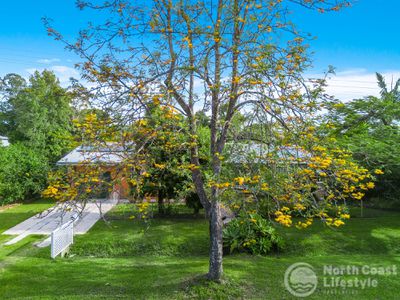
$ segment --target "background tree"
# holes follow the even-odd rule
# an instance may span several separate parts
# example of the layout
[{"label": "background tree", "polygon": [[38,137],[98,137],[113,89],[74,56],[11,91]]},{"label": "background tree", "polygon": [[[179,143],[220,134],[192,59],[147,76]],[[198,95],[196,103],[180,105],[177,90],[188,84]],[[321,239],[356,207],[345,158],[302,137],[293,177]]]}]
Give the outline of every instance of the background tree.
[{"label": "background tree", "polygon": [[[105,22],[82,31],[76,42],[68,42],[47,23],[49,34],[66,43],[68,49],[73,50],[85,60],[80,66],[85,79],[97,84],[93,91],[98,103],[112,111],[115,122],[132,124],[143,117],[154,94],[162,95],[166,102],[176,107],[185,118],[187,125],[186,139],[189,145],[192,179],[201,202],[210,218],[210,262],[208,278],[219,281],[222,274],[222,219],[221,194],[228,185],[259,184],[259,177],[243,178],[238,176],[235,183],[223,182],[223,168],[221,155],[224,151],[234,117],[238,111],[252,110],[264,116],[263,120],[273,120],[281,125],[281,134],[287,136],[286,140],[299,141],[298,132],[304,138],[313,134],[309,132],[304,135],[304,123],[317,106],[317,98],[322,94],[321,81],[314,81],[311,87],[306,84],[302,74],[309,65],[309,56],[304,36],[295,28],[289,17],[289,6],[297,4],[309,9],[317,9],[322,13],[326,11],[336,11],[348,5],[348,1],[317,1],[312,0],[260,2],[253,0],[185,1],[154,0],[143,6],[130,1],[117,1],[98,3],[78,1],[78,8],[91,8],[105,12]],[[202,168],[199,158],[198,125],[195,112],[201,109],[211,117],[209,150],[210,168]],[[276,218],[284,223],[290,218],[283,210]],[[328,168],[330,164],[325,162],[314,166]],[[285,191],[285,200],[302,201],[288,196]],[[281,188],[289,187],[282,181]],[[275,197],[279,209],[279,197]]]},{"label": "background tree", "polygon": [[6,147],[0,147],[0,205],[21,201],[30,201],[40,196],[42,191],[46,187],[47,179],[47,174],[49,170],[49,166],[46,157],[37,152],[32,149],[21,144],[17,143]]},{"label": "background tree", "polygon": [[2,203],[29,200],[39,196],[47,183],[47,172],[55,161],[70,148],[72,123],[71,119],[72,115],[71,96],[60,84],[54,73],[47,71],[36,72],[27,80],[16,74],[8,74],[0,79],[0,134],[9,137],[12,146],[0,148],[0,158],[1,162],[0,173],[0,198]]},{"label": "background tree", "polygon": [[0,132],[4,135],[8,135],[12,131],[15,126],[12,119],[12,115],[14,114],[11,102],[10,104],[10,99],[16,97],[19,92],[26,87],[27,83],[25,79],[19,75],[11,73],[6,75],[2,78],[0,78],[0,88],[1,102],[0,111],[1,109],[0,116]]},{"label": "background tree", "polygon": [[63,154],[69,149],[69,142],[68,137],[70,137],[72,112],[71,101],[71,96],[60,84],[54,73],[46,70],[41,73],[37,71],[30,77],[27,83],[20,75],[11,74],[6,75],[1,81],[0,90],[2,94],[1,119],[1,134],[9,137],[11,143],[19,142],[43,154],[53,163]]},{"label": "background tree", "polygon": [[374,196],[380,198],[374,205],[390,207],[399,207],[398,197],[399,193],[397,184],[400,179],[400,149],[398,145],[400,144],[400,129],[399,125],[400,117],[400,80],[398,80],[389,88],[382,75],[377,73],[377,79],[378,85],[381,89],[380,93],[380,97],[371,96],[346,102],[335,101],[328,103],[329,112],[327,115],[325,128],[326,132],[337,139],[342,146],[347,148],[353,152],[356,159],[363,165],[372,171],[383,168],[385,172],[385,176],[380,176],[377,185],[377,189],[369,193],[369,196]]},{"label": "background tree", "polygon": [[167,212],[165,206],[164,200],[182,198],[185,191],[189,188],[191,183],[189,170],[181,167],[189,161],[187,151],[176,144],[184,142],[181,132],[184,128],[181,117],[177,115],[176,118],[171,119],[165,109],[158,105],[158,98],[154,98],[154,105],[149,105],[149,109],[143,121],[148,131],[156,131],[157,135],[151,142],[145,143],[144,152],[152,158],[152,161],[148,163],[146,170],[146,176],[144,177],[142,190],[144,195],[149,194],[157,197],[159,214],[164,214]]}]

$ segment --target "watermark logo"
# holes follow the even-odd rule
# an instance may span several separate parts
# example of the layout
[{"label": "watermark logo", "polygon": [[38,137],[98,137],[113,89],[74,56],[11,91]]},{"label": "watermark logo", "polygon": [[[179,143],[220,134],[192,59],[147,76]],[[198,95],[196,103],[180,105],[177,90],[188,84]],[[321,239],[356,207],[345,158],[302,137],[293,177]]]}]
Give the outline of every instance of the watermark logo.
[{"label": "watermark logo", "polygon": [[317,287],[318,283],[318,279],[313,267],[309,264],[301,262],[291,265],[285,272],[284,281],[285,286],[288,291],[293,295],[297,297],[305,297],[309,296],[314,293]]},{"label": "watermark logo", "polygon": [[322,269],[318,268],[319,279],[317,276],[315,268],[308,263],[298,262],[288,267],[285,273],[284,280],[285,287],[293,296],[301,298],[309,296],[313,294],[320,282],[320,293],[326,295],[352,295],[357,294],[363,290],[378,288],[380,277],[385,276],[398,276],[397,265],[391,265],[387,266],[377,265],[323,265]]}]

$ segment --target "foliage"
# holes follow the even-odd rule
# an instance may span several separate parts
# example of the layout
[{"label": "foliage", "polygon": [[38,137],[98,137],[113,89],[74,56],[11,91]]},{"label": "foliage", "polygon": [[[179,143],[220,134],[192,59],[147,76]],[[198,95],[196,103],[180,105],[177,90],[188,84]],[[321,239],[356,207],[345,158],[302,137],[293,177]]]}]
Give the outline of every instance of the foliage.
[{"label": "foliage", "polygon": [[7,147],[0,147],[0,204],[6,204],[19,201],[28,200],[38,197],[46,185],[46,179],[49,168],[46,158],[30,148],[20,144],[13,144]]},{"label": "foliage", "polygon": [[[70,167],[53,172],[49,176],[49,185],[42,195],[46,197],[52,197],[59,201],[65,202],[71,200],[89,200],[105,183],[109,187],[111,192],[113,184],[124,178],[130,183],[133,199],[142,202],[143,197],[156,193],[162,200],[166,197],[175,197],[182,191],[186,190],[189,184],[188,179],[192,165],[187,161],[186,151],[181,150],[188,146],[184,136],[177,134],[172,130],[179,127],[181,117],[176,113],[174,108],[168,105],[161,105],[144,119],[139,120],[128,126],[118,128],[110,118],[99,117],[97,113],[90,112],[86,116],[74,120],[77,142],[86,146],[81,150],[84,159],[78,166]],[[116,169],[118,173],[110,182],[105,182],[102,173],[107,164],[100,160],[107,156],[110,152],[119,157],[122,161]],[[96,152],[102,153],[95,157],[89,153]],[[150,102],[157,102],[159,97],[154,97]]]},{"label": "foliage", "polygon": [[[163,202],[168,199],[179,199],[182,195],[191,185],[190,170],[182,167],[190,161],[186,150],[179,145],[185,141],[179,131],[184,129],[181,116],[175,113],[173,107],[163,106],[159,106],[160,99],[156,97],[152,100],[154,105],[149,106],[149,111],[146,115],[145,119],[141,122],[143,126],[142,131],[142,135],[151,132],[155,133],[153,139],[144,144],[143,151],[148,158],[146,169],[146,176],[143,176],[142,191],[142,195],[153,195],[158,198],[159,212],[161,214],[168,213]],[[140,140],[141,136],[138,136],[136,141]]]},{"label": "foliage", "polygon": [[271,252],[281,250],[284,248],[284,241],[270,222],[260,215],[256,213],[251,213],[249,214],[242,214],[228,223],[224,230],[223,236],[224,240],[224,247],[227,247],[231,253],[235,251],[245,251],[254,254],[258,254],[265,255]]},{"label": "foliage", "polygon": [[194,214],[198,214],[201,208],[203,208],[203,207],[200,201],[199,197],[195,191],[191,191],[186,195],[185,200],[186,206],[192,209],[193,209]]},{"label": "foliage", "polygon": [[349,102],[332,101],[326,104],[329,110],[322,128],[325,133],[336,138],[341,146],[347,148],[352,151],[356,160],[374,173],[376,169],[382,169],[384,172],[376,171],[381,175],[376,183],[377,187],[374,191],[368,193],[369,197],[380,197],[380,202],[384,201],[387,203],[378,205],[387,205],[392,200],[393,206],[399,208],[399,191],[396,185],[400,179],[400,149],[398,146],[400,143],[400,89],[399,91],[400,80],[397,81],[393,87],[389,89],[382,76],[377,74],[378,85],[381,89],[381,97],[368,96],[362,99],[356,99]]},{"label": "foliage", "polygon": [[[341,149],[334,139],[327,138],[317,133],[315,127],[310,126],[297,136],[293,136],[293,144],[289,143],[290,139],[286,138],[286,144],[281,146],[265,147],[258,145],[255,150],[246,146],[242,150],[246,153],[233,152],[221,158],[223,164],[227,172],[223,172],[219,182],[212,181],[208,183],[218,187],[225,202],[236,214],[245,211],[256,211],[265,216],[274,216],[273,220],[284,226],[295,226],[299,228],[305,228],[312,225],[314,217],[322,219],[327,226],[341,227],[349,216],[346,210],[346,202],[351,201],[359,202],[364,196],[366,192],[373,189],[375,177],[364,168],[355,163],[349,151]],[[294,216],[303,218],[296,222],[292,220]],[[280,141],[276,140],[275,144]]]},{"label": "foliage", "polygon": [[0,119],[0,123],[1,134],[9,137],[11,143],[19,142],[43,154],[48,158],[50,162],[54,162],[69,148],[72,110],[71,105],[71,96],[60,84],[53,72],[45,70],[41,73],[37,71],[30,77],[28,83],[21,76],[14,74],[9,74],[0,80],[0,92],[2,95],[2,101]]}]

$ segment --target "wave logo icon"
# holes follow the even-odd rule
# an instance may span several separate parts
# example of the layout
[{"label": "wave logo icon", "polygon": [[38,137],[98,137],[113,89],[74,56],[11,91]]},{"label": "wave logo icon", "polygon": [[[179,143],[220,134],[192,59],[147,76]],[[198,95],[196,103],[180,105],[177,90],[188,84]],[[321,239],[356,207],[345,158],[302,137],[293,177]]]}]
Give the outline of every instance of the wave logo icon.
[{"label": "wave logo icon", "polygon": [[309,296],[314,292],[317,287],[318,282],[316,274],[313,267],[309,264],[301,262],[291,265],[285,272],[284,281],[285,286],[288,291],[293,295],[297,297],[305,297]]}]

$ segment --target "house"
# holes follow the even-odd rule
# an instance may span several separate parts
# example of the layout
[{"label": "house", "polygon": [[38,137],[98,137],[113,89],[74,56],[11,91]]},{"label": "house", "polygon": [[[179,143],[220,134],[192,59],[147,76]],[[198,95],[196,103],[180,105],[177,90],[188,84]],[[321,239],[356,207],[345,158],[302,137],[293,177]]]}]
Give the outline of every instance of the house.
[{"label": "house", "polygon": [[[121,163],[126,156],[126,151],[120,147],[110,143],[104,146],[95,147],[93,146],[79,146],[74,149],[56,163],[57,166],[67,166],[82,170],[87,164],[100,164],[103,172],[102,176],[104,181],[114,182],[113,191],[118,193],[120,198],[128,198],[130,193],[130,187],[125,176],[120,171],[119,167]],[[104,198],[109,198],[109,193],[105,190],[99,197]]]},{"label": "house", "polygon": [[[109,143],[103,146],[88,146],[82,145],[77,147],[57,162],[56,165],[73,167],[79,170],[84,168],[88,164],[100,164],[103,171],[103,180],[113,182],[113,192],[117,192],[122,198],[128,198],[131,193],[130,185],[125,175],[121,171],[121,164],[125,158],[129,155],[129,151],[116,144]],[[249,143],[227,143],[225,153],[228,157],[227,162],[238,166],[249,163],[258,164],[262,164],[269,163],[268,159],[268,155],[272,150],[268,145],[251,142]],[[289,164],[305,164],[305,159],[310,155],[294,147],[282,147],[278,153],[280,161],[289,161]],[[287,168],[287,164],[274,166],[279,169]],[[107,193],[103,193],[101,198],[108,197]]]},{"label": "house", "polygon": [[2,146],[6,147],[10,145],[8,138],[4,136],[0,136],[0,146]]}]

